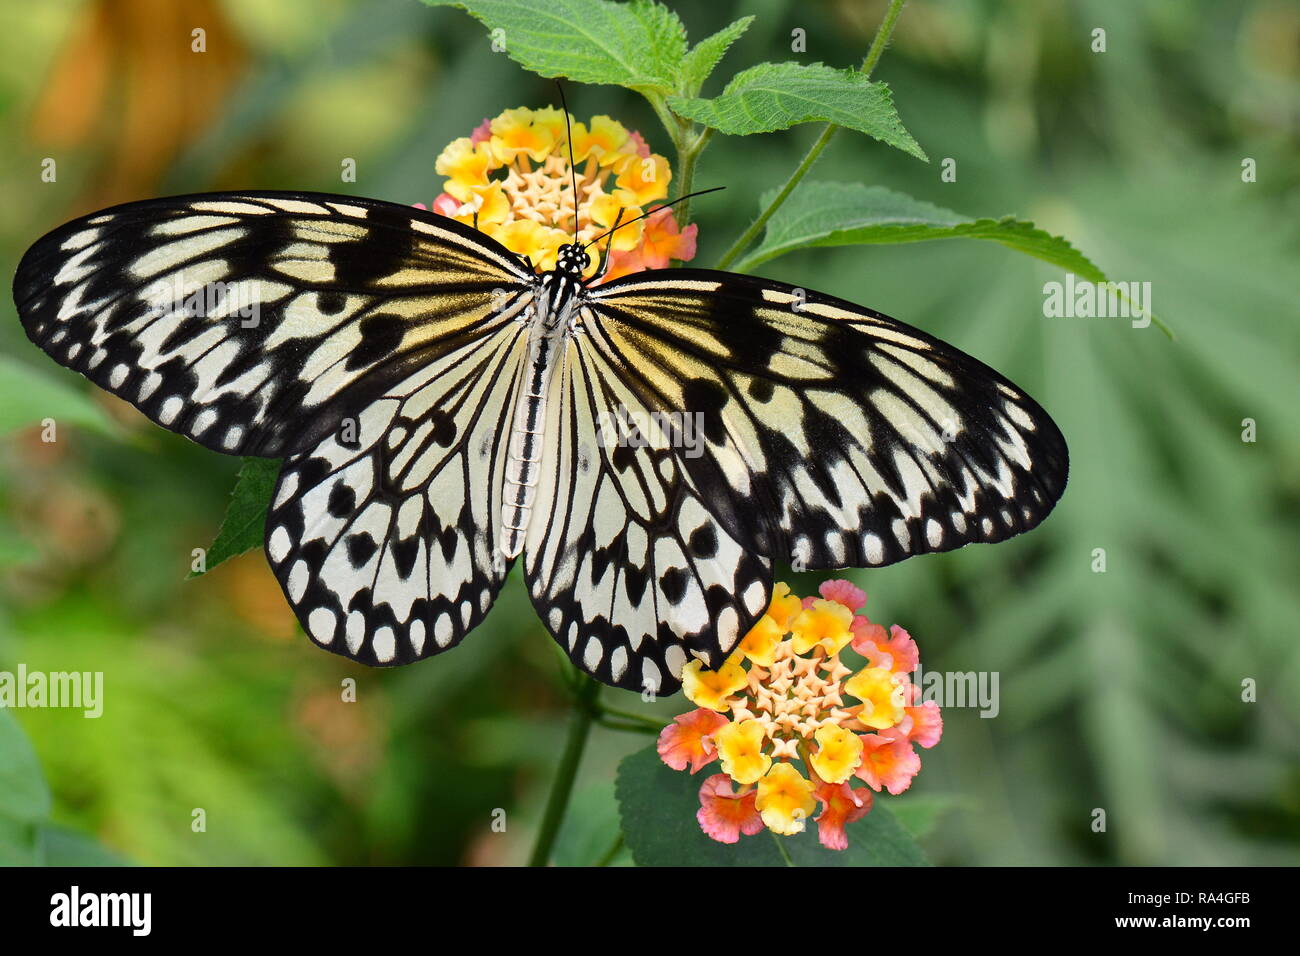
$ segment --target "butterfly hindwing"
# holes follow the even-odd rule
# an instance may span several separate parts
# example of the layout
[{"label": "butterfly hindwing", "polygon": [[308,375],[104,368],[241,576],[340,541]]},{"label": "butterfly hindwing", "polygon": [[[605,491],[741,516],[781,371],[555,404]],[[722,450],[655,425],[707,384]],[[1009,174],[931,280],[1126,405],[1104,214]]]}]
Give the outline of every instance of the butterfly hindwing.
[{"label": "butterfly hindwing", "polygon": [[370,200],[315,194],[248,192],[173,197],[127,204],[72,221],[39,240],[24,256],[15,278],[15,299],[27,335],[52,357],[130,402],[159,424],[223,453],[278,457],[311,447],[333,430],[339,418],[358,412],[387,387],[490,319],[504,293],[530,288],[532,278],[507,251],[466,226],[418,209]]},{"label": "butterfly hindwing", "polygon": [[[575,664],[610,685],[665,694],[677,689],[682,666],[694,656],[717,668],[769,605],[772,582],[770,561],[744,550],[715,519],[672,450],[670,433],[655,426],[636,392],[624,380],[625,373],[592,348],[581,326],[567,341],[562,362],[552,380],[547,408],[549,446],[525,547],[525,579],[538,613]],[[619,416],[634,427],[626,432],[617,424]]]},{"label": "butterfly hindwing", "polygon": [[1063,492],[1068,466],[1067,448],[1056,426],[1035,402],[992,369],[937,339],[869,309],[776,282],[704,270],[681,269],[629,276],[592,291],[590,307],[599,318],[594,343],[638,373],[637,380],[648,404],[697,416],[704,439],[704,455],[680,459],[719,519],[739,541],[761,554],[805,568],[884,566],[915,554],[950,550],[972,542],[1001,540],[1036,526]]},{"label": "butterfly hindwing", "polygon": [[355,442],[338,433],[285,462],[268,514],[266,548],[268,559],[305,630],[322,647],[371,665],[403,664],[453,647],[485,617],[512,563],[501,556],[500,500],[505,463],[500,435],[508,429],[518,370],[525,352],[526,328],[509,321],[485,338],[452,350],[395,385],[358,415]]}]

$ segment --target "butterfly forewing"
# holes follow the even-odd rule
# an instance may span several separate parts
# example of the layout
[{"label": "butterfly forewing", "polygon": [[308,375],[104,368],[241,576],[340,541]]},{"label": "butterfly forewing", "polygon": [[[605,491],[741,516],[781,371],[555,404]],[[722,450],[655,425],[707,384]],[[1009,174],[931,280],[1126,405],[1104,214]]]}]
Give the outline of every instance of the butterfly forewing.
[{"label": "butterfly forewing", "polygon": [[27,336],[53,357],[133,404],[156,422],[219,452],[276,457],[311,447],[404,375],[480,325],[497,310],[502,292],[529,287],[531,278],[513,257],[465,226],[417,209],[350,197],[254,192],[187,196],[128,204],[70,222],[37,242],[23,258],[15,279],[15,298]]},{"label": "butterfly forewing", "polygon": [[1069,458],[1060,431],[1040,407],[1007,380],[968,355],[900,322],[843,301],[767,280],[706,271],[684,269],[630,276],[594,290],[589,304],[600,322],[592,341],[637,372],[647,403],[699,417],[705,454],[680,459],[720,519],[741,543],[763,555],[804,568],[883,566],[915,554],[950,550],[972,542],[1001,540],[1033,527],[1052,509],[1065,484]]}]

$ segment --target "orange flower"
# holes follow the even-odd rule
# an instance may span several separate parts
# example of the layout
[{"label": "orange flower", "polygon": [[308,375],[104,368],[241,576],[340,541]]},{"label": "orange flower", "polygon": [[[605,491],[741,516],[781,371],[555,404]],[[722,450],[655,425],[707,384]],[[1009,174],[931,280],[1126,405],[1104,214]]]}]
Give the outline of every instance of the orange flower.
[{"label": "orange flower", "polygon": [[[943,730],[938,706],[925,702],[909,674],[919,666],[915,643],[902,627],[889,632],[856,613],[865,605],[866,595],[850,582],[840,580],[823,583],[819,597],[799,598],[783,582],[776,582],[769,607],[719,671],[710,671],[694,660],[683,669],[683,691],[700,709],[681,716],[661,734],[659,754],[670,767],[694,771],[719,758],[724,773],[710,777],[701,791],[700,825],[709,836],[729,843],[764,826],[780,835],[799,833],[819,801],[818,832],[822,845],[837,850],[847,847],[849,825],[871,810],[873,790],[899,794],[908,788],[921,763],[914,745],[935,746]],[[839,658],[849,643],[872,659],[856,671]],[[856,775],[868,788],[850,786]],[[734,792],[728,778],[743,789]]]},{"label": "orange flower", "polygon": [[688,765],[693,775],[718,756],[711,736],[720,728],[729,724],[726,718],[706,708],[700,708],[687,714],[679,716],[661,732],[658,740],[657,751],[665,764],[675,770],[684,770]]},{"label": "orange flower", "polygon": [[833,850],[847,850],[848,842],[846,826],[864,817],[872,807],[874,798],[870,790],[863,788],[854,789],[847,783],[834,784],[817,780],[814,793],[817,800],[823,804],[823,810],[815,819],[818,824],[819,839],[823,846]]},{"label": "orange flower", "polygon": [[697,813],[697,820],[703,832],[718,842],[733,844],[738,842],[740,835],[754,835],[763,829],[764,824],[755,806],[757,793],[753,788],[744,788],[740,793],[734,792],[731,780],[724,774],[716,774],[704,780],[699,793],[701,806]]},{"label": "orange flower", "polygon": [[866,734],[861,736],[864,747],[864,760],[855,775],[878,793],[884,787],[890,794],[898,795],[908,789],[921,764],[919,756],[904,736],[896,739],[879,734]]}]

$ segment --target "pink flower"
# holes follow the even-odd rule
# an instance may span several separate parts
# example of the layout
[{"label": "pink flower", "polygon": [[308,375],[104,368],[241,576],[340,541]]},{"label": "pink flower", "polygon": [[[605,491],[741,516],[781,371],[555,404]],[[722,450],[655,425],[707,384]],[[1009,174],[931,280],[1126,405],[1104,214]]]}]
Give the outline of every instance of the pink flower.
[{"label": "pink flower", "polygon": [[640,133],[636,131],[629,131],[629,139],[634,145],[637,155],[643,158],[647,158],[651,156],[651,152],[650,148]]},{"label": "pink flower", "polygon": [[864,745],[863,761],[854,774],[878,792],[883,788],[892,794],[897,795],[907,790],[921,766],[920,758],[906,737],[875,733],[860,735]]},{"label": "pink flower", "polygon": [[856,618],[852,627],[854,634],[853,649],[869,659],[873,667],[884,667],[898,673],[913,673],[919,665],[919,650],[907,631],[896,625],[892,626],[887,637],[884,628],[861,618],[862,624]]},{"label": "pink flower", "polygon": [[849,783],[831,784],[817,780],[814,795],[823,805],[823,810],[817,817],[819,839],[823,846],[833,850],[845,850],[849,844],[845,827],[866,815],[872,807],[874,798],[870,790],[863,788],[852,789]]},{"label": "pink flower", "polygon": [[646,219],[641,248],[641,256],[646,268],[653,269],[667,268],[671,259],[690,260],[695,256],[698,227],[692,223],[683,230],[679,228],[671,210],[666,209],[660,212],[653,213]]},{"label": "pink flower", "polygon": [[444,192],[437,197],[434,202],[432,208],[433,212],[444,216],[451,217],[455,215],[462,205],[457,199],[449,194]]},{"label": "pink flower", "polygon": [[692,775],[717,758],[717,754],[712,737],[715,732],[728,724],[728,719],[721,714],[706,708],[699,708],[688,713],[675,717],[673,723],[666,726],[659,735],[657,750],[664,763],[672,769],[680,771],[689,767]]},{"label": "pink flower", "polygon": [[757,790],[751,788],[746,792],[738,794],[734,792],[731,780],[726,774],[715,774],[705,779],[699,793],[701,806],[697,813],[697,820],[702,830],[715,841],[730,844],[738,842],[740,835],[754,835],[764,828],[764,824],[756,806]]},{"label": "pink flower", "polygon": [[845,606],[852,612],[856,612],[865,605],[867,597],[865,592],[847,580],[841,579],[836,579],[822,583],[818,591],[824,599],[837,602]]},{"label": "pink flower", "polygon": [[939,742],[944,728],[939,706],[933,701],[928,701],[918,706],[909,706],[905,708],[906,714],[911,718],[912,724],[908,738],[928,750]]},{"label": "pink flower", "polygon": [[490,140],[492,135],[490,118],[485,118],[481,124],[472,131],[470,138],[472,144],[476,145],[477,143]]}]

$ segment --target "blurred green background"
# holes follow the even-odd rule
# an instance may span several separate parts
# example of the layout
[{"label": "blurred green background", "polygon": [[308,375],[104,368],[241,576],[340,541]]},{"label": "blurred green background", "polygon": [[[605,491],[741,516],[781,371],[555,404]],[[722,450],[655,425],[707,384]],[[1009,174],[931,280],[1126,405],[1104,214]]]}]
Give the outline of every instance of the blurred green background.
[{"label": "blurred green background", "polygon": [[[947,807],[923,843],[937,864],[1271,864],[1300,862],[1300,436],[1297,429],[1300,5],[1290,2],[912,0],[874,77],[891,83],[902,119],[932,159],[927,165],[849,132],[834,141],[811,178],[883,184],[969,215],[1019,215],[1070,239],[1114,279],[1152,282],[1155,311],[1177,331],[1178,342],[1118,319],[1044,318],[1042,285],[1061,273],[993,244],[958,241],[803,252],[765,265],[762,272],[872,306],[943,337],[1006,373],[1051,411],[1069,440],[1074,470],[1062,505],[1038,532],[1011,541],[850,575],[868,591],[871,618],[908,627],[929,670],[999,672],[999,717],[955,707],[906,800]],[[88,860],[104,850],[132,862],[172,864],[497,864],[523,861],[561,745],[567,706],[556,652],[515,579],[486,623],[454,652],[405,669],[373,672],[311,647],[257,551],[187,583],[191,549],[211,543],[238,465],[167,433],[51,362],[25,341],[7,295],[0,324],[0,670],[103,670],[106,708],[98,721],[69,710],[0,710],[0,861]],[[441,189],[432,164],[444,144],[507,107],[552,105],[555,87],[491,51],[485,30],[462,12],[403,0],[95,0],[58,0],[0,11],[1,265],[9,277],[27,245],[64,220],[111,203],[176,192],[245,187],[321,190],[428,204]],[[860,63],[885,2],[727,2],[675,5],[696,40],[749,12],[759,16],[706,88],[763,59]],[[697,185],[729,188],[696,203],[701,265],[711,265],[755,213],[759,193],[782,182],[819,130],[807,126],[753,140],[716,136],[698,168]],[[596,729],[557,859],[591,863],[617,835],[611,782],[617,761],[652,738]],[[643,101],[626,91],[569,84],[575,115],[613,114],[671,157],[668,140]],[[609,703],[667,716],[686,709],[680,697],[653,705],[607,690]],[[45,444],[32,424],[51,413],[61,422],[58,442]],[[34,775],[28,740],[48,780],[49,804]],[[41,182],[42,158],[57,159],[58,182]],[[207,30],[207,53],[189,51],[194,27]],[[1093,28],[1107,29],[1107,52],[1090,52]],[[942,158],[957,160],[957,182],[940,181]],[[340,701],[341,681],[356,678],[357,703]],[[357,182],[340,183],[340,163],[356,159]],[[793,29],[806,30],[807,53],[790,52]],[[1245,157],[1257,161],[1258,182],[1241,181]],[[1093,808],[1107,810],[1107,832],[1092,831]],[[191,832],[193,809],[206,810],[207,832]],[[1257,701],[1242,702],[1244,679],[1257,681]],[[1256,422],[1257,442],[1242,441],[1243,418]],[[1106,549],[1107,572],[1093,573],[1095,548]]]}]

